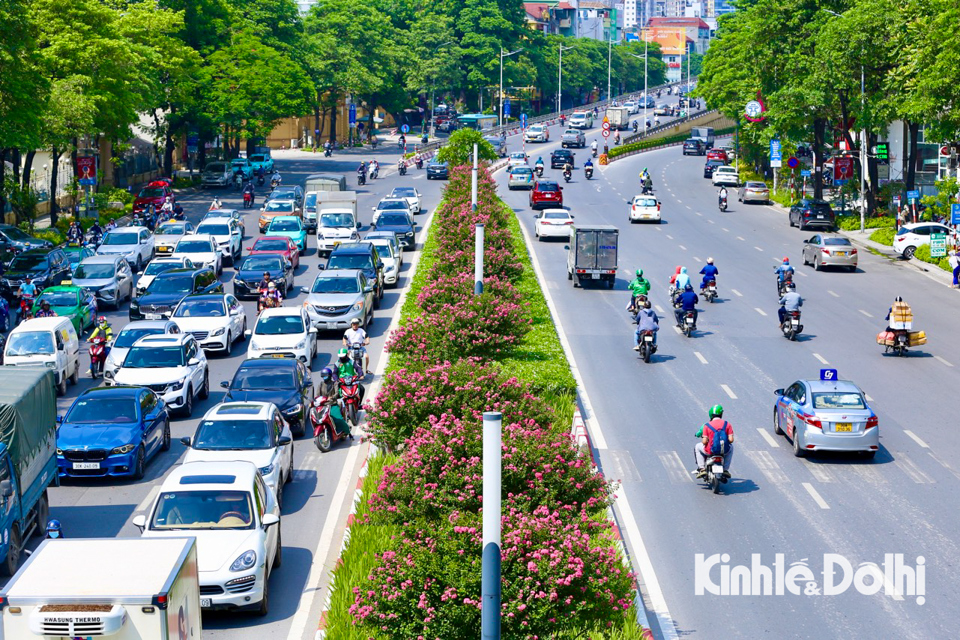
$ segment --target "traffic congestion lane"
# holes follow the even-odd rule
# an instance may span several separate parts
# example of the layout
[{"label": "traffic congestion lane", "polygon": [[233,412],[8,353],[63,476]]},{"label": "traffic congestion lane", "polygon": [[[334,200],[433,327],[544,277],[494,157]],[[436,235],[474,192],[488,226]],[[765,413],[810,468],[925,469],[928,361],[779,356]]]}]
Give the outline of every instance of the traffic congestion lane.
[{"label": "traffic congestion lane", "polygon": [[[789,555],[825,549],[843,553],[843,541],[865,542],[870,549],[882,549],[884,537],[876,523],[876,509],[844,504],[824,515],[804,485],[830,484],[852,503],[863,497],[903,490],[912,469],[901,463],[883,489],[871,487],[877,476],[871,466],[843,457],[824,456],[814,461],[783,460],[786,445],[774,448],[758,429],[769,435],[774,389],[825,366],[812,355],[806,364],[795,348],[778,335],[775,319],[776,306],[769,247],[783,244],[783,229],[745,220],[751,228],[735,226],[732,216],[710,223],[710,211],[716,207],[715,192],[698,188],[702,164],[692,157],[686,171],[668,170],[675,183],[657,184],[660,167],[678,161],[679,149],[668,149],[617,162],[589,184],[579,178],[567,186],[564,197],[581,223],[606,222],[621,228],[621,272],[620,291],[574,290],[566,280],[564,243],[535,244],[533,249],[542,265],[588,388],[603,380],[603,404],[595,406],[610,452],[600,452],[609,472],[623,475],[629,496],[643,507],[646,546],[658,550],[656,560],[667,560],[666,575],[659,576],[682,629],[708,629],[711,621],[726,618],[746,636],[770,623],[763,611],[753,614],[733,600],[720,603],[691,599],[693,555],[698,545],[675,542],[676,537],[698,539],[706,521],[695,516],[706,506],[711,530],[737,532],[726,550],[732,554],[768,551],[774,545]],[[642,266],[654,284],[652,300],[667,312],[665,283],[677,263],[701,266],[708,254],[718,259],[723,303],[706,307],[700,319],[701,335],[693,341],[673,334],[669,317],[664,323],[656,366],[643,364],[631,350],[632,326],[623,308],[628,298],[624,288],[635,266]],[[737,507],[716,513],[689,478],[696,425],[703,423],[706,408],[717,401],[729,406],[731,421],[738,426],[738,454],[733,466],[736,476],[753,479],[733,482]],[[652,166],[659,197],[664,200],[664,225],[628,225],[626,200],[633,195],[640,166]],[[859,361],[879,357],[870,344],[875,331],[866,335],[866,349],[855,349],[847,336],[842,338],[844,357]],[[797,618],[818,620],[824,636],[835,634],[822,603],[801,611]],[[532,219],[523,194],[503,192],[531,233]],[[907,524],[891,525],[906,541],[915,539]],[[942,482],[955,479],[945,470],[930,469],[928,474]],[[900,447],[899,434],[885,431],[881,408],[881,433]],[[638,425],[623,426],[622,416],[635,416]],[[869,388],[869,384],[846,373],[846,364],[840,372]],[[831,310],[837,320],[850,310]],[[779,522],[771,527],[769,514],[777,514]],[[855,297],[859,289],[853,287],[843,295]],[[805,540],[822,541],[823,545],[805,545]],[[738,244],[753,240],[747,252]],[[904,553],[918,546],[906,543]],[[867,607],[884,607],[868,600]],[[813,633],[809,622],[803,632]]]},{"label": "traffic congestion lane", "polygon": [[[351,447],[359,447],[359,440],[338,444],[330,452],[321,455],[309,437],[294,441],[295,477],[284,489],[283,530],[285,562],[271,582],[271,613],[265,618],[220,613],[204,616],[205,635],[234,638],[261,637],[265,629],[272,637],[288,637],[291,621],[300,602],[318,538],[328,513],[339,513],[339,505],[331,503]],[[143,482],[70,481],[51,492],[51,516],[60,519],[69,537],[137,536],[139,532],[131,523],[132,516],[146,511],[168,471],[181,460],[185,449],[178,438],[193,435],[201,416],[225,395],[218,382],[231,379],[238,365],[245,359],[246,343],[238,341],[231,356],[208,354],[211,386],[210,399],[196,404],[192,420],[176,417],[171,421],[172,450],[149,461]],[[415,252],[407,252],[397,288],[386,290],[382,305],[369,329],[371,366],[375,368],[400,293],[411,277],[410,261]],[[302,184],[305,177],[312,173],[332,171],[350,174],[352,159],[311,157],[284,159],[279,152],[277,163],[286,183]],[[369,228],[370,208],[396,186],[408,184],[419,175],[416,171],[404,178],[393,176],[371,181],[359,192],[358,210],[366,232]],[[203,191],[181,197],[188,219],[195,223],[202,217],[214,195],[219,196],[225,207],[243,208],[239,193],[233,190]],[[294,290],[288,304],[301,304],[304,297],[298,287],[308,286],[319,271],[314,236],[308,239],[308,251],[297,271]],[[439,200],[442,183],[423,184],[415,181],[423,195],[424,213],[417,216],[418,241],[422,242],[422,227]],[[325,332],[320,335],[317,357],[313,361],[315,383],[318,370],[331,361],[331,355],[341,346],[339,333]],[[58,399],[58,412],[63,414],[80,392],[96,384],[84,375],[78,385],[68,388],[68,396]],[[126,305],[118,311],[105,311],[116,334],[128,321]],[[245,248],[257,237],[256,209],[247,210]],[[251,330],[256,316],[256,301],[244,301],[244,307]],[[221,278],[229,292],[233,271],[228,267]],[[85,348],[80,360],[84,369],[90,364]],[[315,622],[318,611],[309,612]]]}]

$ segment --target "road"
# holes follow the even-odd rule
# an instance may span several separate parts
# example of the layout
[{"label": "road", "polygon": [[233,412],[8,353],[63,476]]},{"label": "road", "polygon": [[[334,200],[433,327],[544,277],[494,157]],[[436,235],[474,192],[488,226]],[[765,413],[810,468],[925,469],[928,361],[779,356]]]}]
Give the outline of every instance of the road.
[{"label": "road", "polygon": [[[331,452],[321,455],[309,437],[295,441],[295,480],[285,488],[282,518],[284,564],[271,578],[271,610],[263,619],[249,614],[216,613],[203,616],[204,638],[294,638],[291,624],[296,620],[304,638],[313,638],[323,601],[312,598],[316,584],[305,584],[328,513],[340,514],[340,504],[331,504],[346,462],[356,460],[356,455],[350,456],[351,447],[360,448],[360,439],[336,446]],[[147,509],[164,478],[186,453],[179,437],[192,436],[201,417],[223,397],[219,381],[230,380],[246,354],[246,343],[237,343],[232,357],[209,354],[211,389],[210,398],[196,405],[193,419],[175,418],[172,423],[173,446],[169,452],[160,454],[148,463],[146,477],[140,482],[97,481],[66,481],[61,487],[51,489],[51,517],[59,519],[68,537],[127,537],[140,535],[130,520]],[[377,151],[382,177],[359,190],[359,210],[364,232],[368,230],[372,207],[395,186],[414,184],[423,194],[424,214],[416,216],[420,232],[440,198],[442,182],[426,181],[423,171],[414,170],[404,178],[383,170],[397,163],[396,147]],[[332,172],[346,174],[352,189],[356,185],[355,169],[361,157],[348,152],[329,159],[297,152],[277,152],[277,164],[285,184],[302,183],[309,173]],[[407,251],[398,287],[388,289],[368,333],[371,338],[371,369],[376,367],[391,318],[397,313],[397,298],[409,281],[414,251]],[[315,236],[308,237],[308,252],[302,259],[294,280],[297,287],[309,285],[319,270]],[[311,369],[315,372],[334,359],[340,344],[340,335],[324,331]],[[204,191],[181,198],[189,220],[196,223],[207,209],[214,192]],[[95,384],[85,375],[78,385],[68,387],[68,395],[58,399],[58,412],[62,415],[79,393]],[[247,211],[245,248],[257,237],[257,208]],[[105,312],[116,333],[128,322],[126,305],[118,312]],[[217,191],[225,207],[242,208],[242,200],[235,190]],[[251,328],[256,315],[256,302],[243,302]],[[292,294],[287,304],[301,304],[302,294]],[[311,609],[294,616],[301,602],[310,604]],[[221,279],[226,283],[233,277],[233,270],[226,268]],[[89,362],[85,349],[80,359],[85,368]],[[339,537],[334,536],[334,552],[339,546]],[[259,203],[266,190],[257,197]],[[352,490],[345,494],[352,499]]]},{"label": "road", "polygon": [[[503,172],[497,176],[503,198],[512,206],[530,238],[532,252],[541,267],[602,432],[593,437],[606,476],[620,481],[669,610],[666,628],[656,629],[660,637],[788,638],[945,637],[955,635],[960,606],[952,596],[952,570],[959,551],[955,536],[960,520],[952,498],[960,480],[960,443],[948,433],[960,363],[960,344],[950,339],[957,293],[898,262],[860,250],[857,273],[801,268],[801,242],[815,233],[789,228],[785,215],[768,206],[739,204],[732,189],[728,212],[718,211],[716,190],[702,176],[703,157],[683,157],[678,146],[625,158],[599,170],[588,183],[579,169],[585,154],[579,152],[574,180],[564,189],[564,199],[580,223],[609,223],[620,228],[620,270],[615,288],[573,288],[566,277],[566,241],[533,242],[534,219],[526,192],[507,190]],[[840,595],[696,595],[696,554],[725,554],[723,564],[750,566],[752,553],[772,568],[775,554],[783,554],[785,565],[806,562],[822,591],[824,554],[842,554],[856,570],[861,562],[883,563],[885,553],[904,555],[904,564],[915,568],[921,555],[925,568],[925,595],[861,595],[853,585]],[[881,450],[872,462],[855,456],[822,454],[795,459],[787,439],[772,432],[774,390],[801,378],[817,378],[826,366],[860,385],[880,420]],[[692,479],[694,433],[707,418],[708,407],[722,403],[737,435],[731,481],[719,497]],[[696,274],[710,255],[716,260],[721,300],[702,304],[696,336],[687,338],[674,329],[667,292],[668,280],[678,264]],[[658,352],[647,365],[632,351],[634,326],[624,308],[629,298],[626,286],[640,267],[653,284],[651,299],[662,319]],[[890,303],[899,294],[914,308],[917,328],[926,330],[930,342],[904,359],[885,356],[874,342]],[[797,342],[785,341],[777,325],[777,301],[772,269],[786,255],[796,266],[798,291],[804,297],[803,334]],[[638,192],[640,168],[649,166],[664,217],[662,225],[630,225],[627,201]],[[546,155],[560,144],[526,145],[531,156]],[[636,561],[639,540],[627,540]],[[561,181],[559,169],[546,174]],[[710,576],[719,585],[718,567]],[[597,126],[587,138],[600,137]]]}]

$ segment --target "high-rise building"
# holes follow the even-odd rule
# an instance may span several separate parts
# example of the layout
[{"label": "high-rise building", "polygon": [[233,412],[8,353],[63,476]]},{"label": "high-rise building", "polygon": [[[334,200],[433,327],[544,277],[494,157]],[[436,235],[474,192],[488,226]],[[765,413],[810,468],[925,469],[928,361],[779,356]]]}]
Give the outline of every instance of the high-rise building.
[{"label": "high-rise building", "polygon": [[624,0],[623,27],[626,30],[631,30],[636,28],[639,22],[639,16],[640,12],[637,0]]}]

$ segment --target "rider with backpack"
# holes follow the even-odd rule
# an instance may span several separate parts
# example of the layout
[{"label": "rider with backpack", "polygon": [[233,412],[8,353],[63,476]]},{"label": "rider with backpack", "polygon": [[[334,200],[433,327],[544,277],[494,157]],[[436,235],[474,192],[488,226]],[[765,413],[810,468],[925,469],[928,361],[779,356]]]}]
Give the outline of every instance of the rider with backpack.
[{"label": "rider with backpack", "polygon": [[723,407],[718,404],[709,409],[709,422],[703,425],[695,435],[702,439],[695,447],[697,466],[695,474],[698,479],[705,477],[705,464],[708,456],[717,455],[723,455],[724,479],[729,479],[730,475],[729,468],[733,452],[734,432],[731,424],[722,418],[723,414]]}]

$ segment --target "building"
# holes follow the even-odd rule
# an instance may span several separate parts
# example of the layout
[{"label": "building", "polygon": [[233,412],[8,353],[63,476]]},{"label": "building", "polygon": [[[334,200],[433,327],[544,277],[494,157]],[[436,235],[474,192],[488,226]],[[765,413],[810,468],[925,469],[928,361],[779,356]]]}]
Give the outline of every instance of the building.
[{"label": "building", "polygon": [[623,26],[624,30],[631,30],[636,29],[640,19],[640,11],[637,6],[644,4],[635,0],[624,0],[623,19]]},{"label": "building", "polygon": [[709,24],[699,17],[657,17],[651,17],[647,24],[647,28],[667,28],[674,29],[679,28],[684,30],[688,38],[694,42],[694,51],[700,54],[704,54],[709,47],[711,35],[711,29]]},{"label": "building", "polygon": [[667,67],[667,82],[677,82],[682,80],[683,74],[683,66],[688,48],[692,48],[693,44],[686,35],[686,31],[681,27],[648,27],[641,32],[640,39],[650,42],[654,42],[659,45],[662,53],[662,59]]}]

